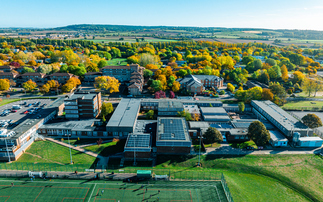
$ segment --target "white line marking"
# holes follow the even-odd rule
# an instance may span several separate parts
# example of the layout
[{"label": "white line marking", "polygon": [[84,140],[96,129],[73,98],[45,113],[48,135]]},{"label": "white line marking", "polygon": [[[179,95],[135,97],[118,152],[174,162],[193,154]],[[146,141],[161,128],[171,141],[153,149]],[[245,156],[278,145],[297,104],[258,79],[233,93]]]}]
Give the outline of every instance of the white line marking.
[{"label": "white line marking", "polygon": [[95,184],[89,199],[88,202],[90,201],[96,186],[96,184]]}]

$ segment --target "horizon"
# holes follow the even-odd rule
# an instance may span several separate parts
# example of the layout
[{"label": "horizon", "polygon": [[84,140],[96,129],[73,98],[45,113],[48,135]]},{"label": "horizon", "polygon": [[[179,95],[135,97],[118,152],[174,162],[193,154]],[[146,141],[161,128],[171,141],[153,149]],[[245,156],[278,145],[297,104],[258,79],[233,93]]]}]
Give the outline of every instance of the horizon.
[{"label": "horizon", "polygon": [[[243,1],[233,0],[230,3],[207,0],[202,0],[198,2],[191,0],[180,0],[176,1],[166,0],[161,4],[158,2],[151,2],[147,0],[139,0],[135,2],[127,0],[121,0],[117,2],[111,1],[97,0],[88,4],[73,0],[68,1],[58,0],[54,2],[45,2],[38,0],[33,0],[32,3],[21,0],[7,2],[5,7],[0,8],[0,18],[4,20],[0,24],[0,28],[33,28],[42,29],[60,27],[79,24],[126,25],[134,26],[138,25],[143,26],[165,26],[188,27],[206,27],[243,28],[266,29],[312,30],[323,31],[323,24],[318,21],[323,18],[323,2],[319,0],[310,0],[305,2],[300,0],[288,0],[284,1],[274,0],[269,3],[252,0]],[[11,15],[13,10],[15,10],[15,14]]]}]

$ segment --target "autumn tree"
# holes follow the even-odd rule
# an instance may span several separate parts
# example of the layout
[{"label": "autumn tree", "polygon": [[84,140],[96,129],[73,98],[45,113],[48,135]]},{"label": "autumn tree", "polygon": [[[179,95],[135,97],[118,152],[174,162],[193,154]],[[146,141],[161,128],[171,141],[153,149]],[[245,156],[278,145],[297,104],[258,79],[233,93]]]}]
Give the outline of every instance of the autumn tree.
[{"label": "autumn tree", "polygon": [[174,81],[172,87],[172,91],[174,92],[178,92],[180,89],[181,85],[178,81]]},{"label": "autumn tree", "polygon": [[270,135],[268,131],[264,125],[264,124],[259,121],[255,121],[251,123],[248,128],[248,132],[247,136],[257,144],[255,145],[262,146],[268,143],[270,139]]},{"label": "autumn tree", "polygon": [[231,91],[229,92],[234,92],[235,91],[235,87],[230,83],[228,83],[227,86],[227,90]]},{"label": "autumn tree", "polygon": [[175,98],[175,93],[172,91],[170,91],[169,94],[169,98],[171,98],[171,99]]},{"label": "autumn tree", "polygon": [[294,84],[297,83],[301,84],[304,79],[305,79],[305,75],[301,72],[299,71],[295,71],[293,74],[293,78],[291,79]]},{"label": "autumn tree", "polygon": [[149,64],[153,64],[155,65],[159,63],[160,61],[160,60],[159,56],[148,54],[150,53],[141,53],[143,54],[139,55],[139,58],[138,63],[142,66],[144,67]]},{"label": "autumn tree", "polygon": [[274,95],[271,91],[270,89],[264,88],[262,94],[262,100],[268,100],[273,101]]},{"label": "autumn tree", "polygon": [[289,77],[288,75],[288,71],[286,66],[284,64],[281,68],[282,80],[285,82],[287,82]]},{"label": "autumn tree", "polygon": [[151,78],[153,76],[153,72],[151,70],[147,69],[145,69],[144,72],[144,74],[143,74],[145,78]]},{"label": "autumn tree", "polygon": [[5,91],[9,90],[10,86],[10,83],[8,79],[0,79],[0,91]]},{"label": "autumn tree", "polygon": [[79,79],[74,77],[70,78],[62,87],[62,91],[65,92],[69,92],[75,88],[79,85],[81,85],[81,83]]},{"label": "autumn tree", "polygon": [[109,92],[109,93],[118,92],[119,92],[119,89],[120,83],[116,78],[107,76],[100,76],[95,79],[94,87],[97,89],[101,90],[103,89]]},{"label": "autumn tree", "polygon": [[307,126],[313,129],[314,128],[320,127],[322,126],[322,122],[320,118],[315,114],[310,114],[310,113],[308,114],[302,118],[303,123]]},{"label": "autumn tree", "polygon": [[22,86],[26,91],[30,91],[34,90],[37,86],[37,84],[30,79],[31,80],[29,80],[26,82],[22,84]]},{"label": "autumn tree", "polygon": [[315,82],[313,79],[305,78],[302,83],[302,88],[304,92],[308,94],[308,96],[309,98],[314,91],[316,83]]},{"label": "autumn tree", "polygon": [[284,87],[278,83],[271,83],[269,87],[269,88],[274,95],[274,101],[275,99],[277,100],[276,104],[281,105],[284,103],[285,103],[287,95],[286,91]]},{"label": "autumn tree", "polygon": [[215,128],[211,127],[209,127],[206,132],[205,132],[203,136],[204,136],[205,140],[204,141],[205,143],[210,144],[217,142],[218,142],[218,143],[223,141],[223,137],[221,133]]},{"label": "autumn tree", "polygon": [[194,113],[193,116],[193,120],[195,121],[199,121],[200,119],[200,114],[196,113]]}]

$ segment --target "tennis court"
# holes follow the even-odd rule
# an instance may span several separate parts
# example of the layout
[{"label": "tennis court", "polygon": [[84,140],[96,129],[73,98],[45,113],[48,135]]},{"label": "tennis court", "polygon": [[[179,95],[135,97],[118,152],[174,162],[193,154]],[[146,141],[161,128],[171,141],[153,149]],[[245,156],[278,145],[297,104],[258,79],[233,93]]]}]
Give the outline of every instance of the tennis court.
[{"label": "tennis court", "polygon": [[0,202],[23,201],[43,201],[60,202],[65,201],[69,202],[84,201],[88,202],[103,201],[127,202],[144,201],[152,202],[157,201],[174,202],[178,201],[197,202],[215,201],[226,202],[227,200],[222,186],[220,181],[163,181],[153,181],[141,183],[124,183],[120,181],[99,181],[65,180],[60,180],[56,179],[51,181],[47,180],[37,179],[34,182],[29,179],[18,180],[6,178],[8,179],[0,179]]}]

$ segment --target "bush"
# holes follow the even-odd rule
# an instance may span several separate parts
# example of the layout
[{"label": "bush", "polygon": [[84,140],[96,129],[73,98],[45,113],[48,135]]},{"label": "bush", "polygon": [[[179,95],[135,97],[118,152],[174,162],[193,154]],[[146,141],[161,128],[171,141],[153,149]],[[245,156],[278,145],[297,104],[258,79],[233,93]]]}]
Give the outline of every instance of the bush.
[{"label": "bush", "polygon": [[226,94],[225,93],[224,89],[223,91],[222,89],[219,94],[222,95]]}]

